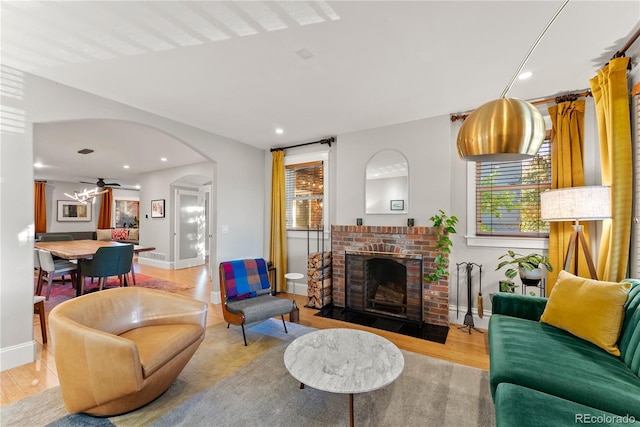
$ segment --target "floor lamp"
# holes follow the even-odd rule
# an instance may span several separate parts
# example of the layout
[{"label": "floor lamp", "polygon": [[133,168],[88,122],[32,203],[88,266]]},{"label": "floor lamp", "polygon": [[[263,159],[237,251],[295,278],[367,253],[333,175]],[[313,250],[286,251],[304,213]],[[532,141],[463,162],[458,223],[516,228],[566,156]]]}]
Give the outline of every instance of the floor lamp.
[{"label": "floor lamp", "polygon": [[555,222],[574,221],[573,229],[565,257],[564,270],[569,271],[572,257],[574,260],[575,272],[577,276],[578,270],[578,241],[582,247],[591,277],[597,280],[597,275],[591,254],[588,248],[580,221],[601,220],[611,218],[611,204],[610,187],[600,186],[585,186],[581,187],[573,187],[550,190],[540,193],[541,201],[541,220]]}]

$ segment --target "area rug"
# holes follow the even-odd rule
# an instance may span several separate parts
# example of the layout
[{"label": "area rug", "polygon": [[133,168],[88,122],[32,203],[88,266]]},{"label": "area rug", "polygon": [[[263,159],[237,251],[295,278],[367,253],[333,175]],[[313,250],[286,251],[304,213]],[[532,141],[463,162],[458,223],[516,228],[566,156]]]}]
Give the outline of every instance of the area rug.
[{"label": "area rug", "polygon": [[[178,292],[192,288],[195,286],[176,283],[138,273],[136,275],[136,286],[161,290],[169,292]],[[74,298],[76,295],[76,290],[72,286],[67,275],[67,280],[63,283],[59,280],[54,281],[52,285],[49,301],[45,301],[45,309],[47,312],[56,305],[64,301]],[[90,278],[85,279],[85,292],[97,291],[98,287],[97,279],[92,283]],[[106,287],[117,287],[121,285],[117,277],[109,277],[106,282]],[[41,295],[46,296],[46,289],[47,285],[45,282]]]},{"label": "area rug", "polygon": [[[131,413],[109,418],[95,418],[84,415],[67,415],[57,387],[0,409],[2,426],[181,426],[343,426],[348,424],[348,396],[319,391],[309,387],[301,390],[297,381],[291,377],[284,366],[283,355],[287,345],[294,339],[315,329],[288,322],[289,333],[285,335],[280,320],[271,319],[247,329],[248,347],[244,347],[240,327],[227,329],[225,323],[208,327],[205,340],[180,376],[167,392],[150,404]],[[491,426],[495,425],[487,372],[409,352],[404,350],[405,369],[396,382],[380,390],[354,395],[355,423],[362,426]]]}]

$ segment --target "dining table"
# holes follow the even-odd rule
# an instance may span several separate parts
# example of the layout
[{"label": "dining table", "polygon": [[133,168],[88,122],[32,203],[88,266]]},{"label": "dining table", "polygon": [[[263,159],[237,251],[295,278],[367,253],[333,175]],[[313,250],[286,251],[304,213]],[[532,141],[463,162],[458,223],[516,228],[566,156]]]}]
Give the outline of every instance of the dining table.
[{"label": "dining table", "polygon": [[[71,240],[69,241],[57,241],[35,242],[34,247],[40,249],[47,250],[53,255],[63,259],[74,260],[91,259],[100,247],[122,246],[131,243],[122,243],[114,241],[88,240]],[[82,287],[81,285],[82,275],[80,267],[81,263],[78,263],[76,290],[76,296],[80,296]],[[142,252],[151,251],[155,250],[155,247],[137,245],[133,245],[135,254]],[[131,270],[133,285],[136,285],[134,268],[132,264]]]}]

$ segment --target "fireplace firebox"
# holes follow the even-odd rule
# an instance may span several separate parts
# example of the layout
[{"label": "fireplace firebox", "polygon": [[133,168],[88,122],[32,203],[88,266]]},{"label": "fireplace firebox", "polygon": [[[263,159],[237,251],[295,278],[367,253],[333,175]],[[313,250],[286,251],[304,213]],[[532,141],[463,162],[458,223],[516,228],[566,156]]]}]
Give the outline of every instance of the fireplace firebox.
[{"label": "fireplace firebox", "polygon": [[364,266],[365,271],[364,290],[366,298],[365,301],[365,310],[401,316],[405,315],[407,306],[406,289],[406,266],[392,259],[384,258],[374,258],[366,260]]},{"label": "fireplace firebox", "polygon": [[345,310],[366,313],[384,318],[386,317],[418,324],[422,324],[422,255],[418,254],[390,253],[362,251],[345,251]]}]

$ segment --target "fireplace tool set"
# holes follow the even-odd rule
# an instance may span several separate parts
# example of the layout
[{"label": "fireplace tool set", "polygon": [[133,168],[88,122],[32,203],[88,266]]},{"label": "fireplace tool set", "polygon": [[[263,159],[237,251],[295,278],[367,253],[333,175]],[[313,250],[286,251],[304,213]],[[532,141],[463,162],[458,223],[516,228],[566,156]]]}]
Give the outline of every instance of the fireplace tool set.
[{"label": "fireplace tool set", "polygon": [[470,335],[472,329],[483,334],[483,332],[475,328],[472,312],[472,271],[475,265],[479,268],[479,283],[478,306],[478,313],[481,318],[482,316],[483,308],[482,289],[481,285],[482,279],[482,265],[471,262],[456,263],[457,268],[457,272],[456,319],[458,316],[459,305],[458,303],[459,299],[460,279],[460,268],[464,267],[466,271],[467,285],[467,311],[464,318],[463,325],[457,328],[462,329],[468,328],[468,332]]}]

